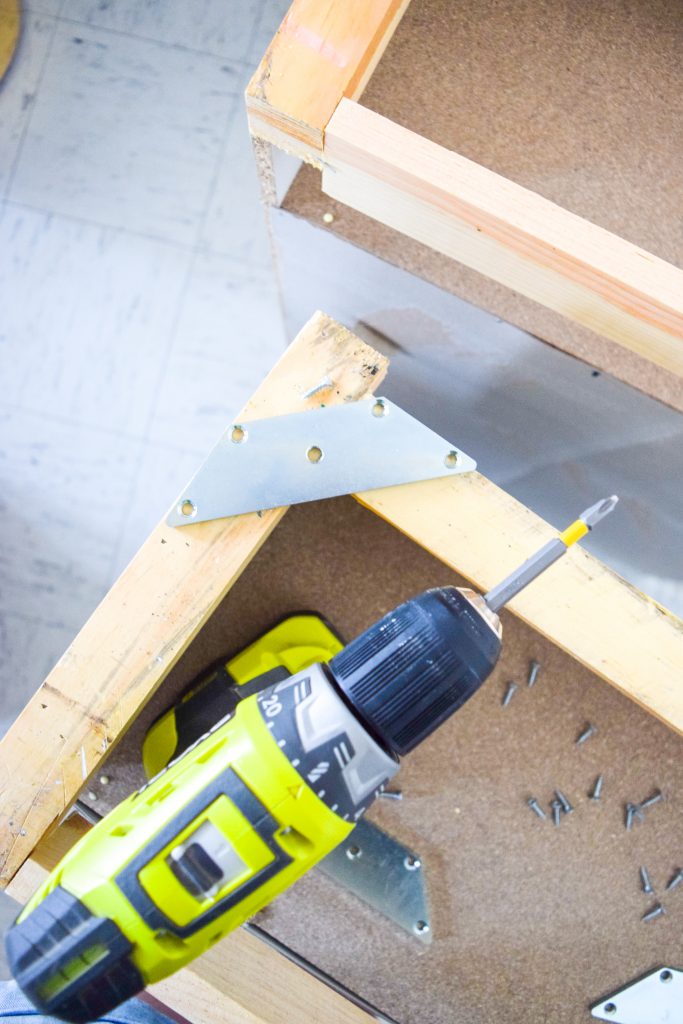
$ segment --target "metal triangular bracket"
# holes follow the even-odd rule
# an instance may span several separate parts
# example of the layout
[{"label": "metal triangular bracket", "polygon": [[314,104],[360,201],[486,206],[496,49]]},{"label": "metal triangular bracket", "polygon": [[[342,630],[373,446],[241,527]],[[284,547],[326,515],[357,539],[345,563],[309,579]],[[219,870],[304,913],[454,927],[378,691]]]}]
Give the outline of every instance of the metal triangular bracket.
[{"label": "metal triangular bracket", "polygon": [[620,989],[591,1007],[592,1016],[603,1021],[611,1021],[615,1024],[683,1024],[683,972],[670,966],[662,966]]},{"label": "metal triangular bracket", "polygon": [[178,499],[167,518],[168,526],[178,526],[405,483],[474,471],[477,463],[470,457],[386,398],[376,398],[230,425]]}]

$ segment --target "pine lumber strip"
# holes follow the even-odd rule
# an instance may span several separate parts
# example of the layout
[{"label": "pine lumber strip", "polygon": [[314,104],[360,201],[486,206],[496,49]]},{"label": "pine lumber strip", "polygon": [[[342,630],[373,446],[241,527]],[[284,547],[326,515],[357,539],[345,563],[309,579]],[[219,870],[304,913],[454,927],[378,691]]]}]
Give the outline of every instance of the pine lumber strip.
[{"label": "pine lumber strip", "polygon": [[21,11],[19,0],[0,0],[0,82],[12,63],[19,40],[21,27]]},{"label": "pine lumber strip", "polygon": [[674,373],[683,374],[683,271],[678,268],[503,177],[404,128],[351,100],[341,99],[325,130],[322,188],[327,195],[469,267],[616,342]]},{"label": "pine lumber strip", "polygon": [[251,80],[245,94],[250,129],[253,134],[313,163],[317,163],[322,152],[325,127],[342,97],[356,98],[360,95],[408,5],[407,0],[294,0]]},{"label": "pine lumber strip", "polygon": [[[513,613],[609,683],[679,733],[683,735],[683,621],[623,579],[578,544],[507,606]],[[557,536],[557,530],[478,472],[365,492],[355,497],[361,502],[485,592],[549,540]],[[568,510],[567,523],[579,511]],[[609,519],[599,529],[609,530]]]},{"label": "pine lumber strip", "polygon": [[[293,1021],[310,1024],[328,1021],[332,1024],[370,1024],[373,1018],[321,981],[245,930],[237,929],[202,956],[174,975],[150,987],[148,992],[168,1007],[197,1024],[289,1024]],[[87,832],[89,825],[78,816],[72,816],[41,841],[7,887],[7,894],[24,904],[72,845]]]},{"label": "pine lumber strip", "polygon": [[[4,887],[45,833],[59,820],[97,768],[101,759],[123,733],[285,513],[285,508],[175,528],[159,523],[0,743],[0,884]],[[298,335],[237,418],[241,421],[305,409],[302,393],[328,374],[337,387],[325,397],[328,402],[354,401],[374,391],[386,373],[387,360],[324,314],[316,313]],[[315,397],[307,405],[319,404]]]}]

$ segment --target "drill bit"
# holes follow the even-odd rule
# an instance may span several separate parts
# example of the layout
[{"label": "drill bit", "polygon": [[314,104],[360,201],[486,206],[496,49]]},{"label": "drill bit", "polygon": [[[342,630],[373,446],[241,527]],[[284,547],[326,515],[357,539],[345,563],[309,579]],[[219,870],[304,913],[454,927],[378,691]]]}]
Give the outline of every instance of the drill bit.
[{"label": "drill bit", "polygon": [[615,494],[591,506],[582,513],[579,518],[568,527],[556,538],[551,540],[499,584],[483,596],[485,601],[492,611],[497,612],[541,573],[566,553],[569,547],[586,535],[598,522],[613,510],[619,499]]}]

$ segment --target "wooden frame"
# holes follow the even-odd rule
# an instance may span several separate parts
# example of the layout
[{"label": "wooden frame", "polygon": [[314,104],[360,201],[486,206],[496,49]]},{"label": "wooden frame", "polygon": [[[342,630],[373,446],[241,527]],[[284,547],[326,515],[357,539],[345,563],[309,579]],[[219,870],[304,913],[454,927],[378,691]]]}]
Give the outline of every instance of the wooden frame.
[{"label": "wooden frame", "polygon": [[[321,167],[324,193],[474,269],[676,374],[683,375],[683,271],[522,187],[360,106],[356,100],[408,4],[376,0],[370,5],[361,0],[295,0],[246,91],[251,135]],[[371,16],[362,16],[371,5]]]},{"label": "wooden frame", "polygon": [[[41,876],[78,837],[80,824],[70,821],[48,836],[106,755],[285,513],[285,509],[173,529],[159,524],[0,744],[0,777],[5,791],[0,820],[2,831],[2,880],[14,896],[23,899]],[[683,624],[583,550],[573,549],[561,564],[512,603],[510,610],[675,729],[683,734],[683,699],[677,674],[683,661]],[[484,589],[556,531],[478,473],[356,494],[357,500]],[[204,1021],[282,1024],[296,1013],[300,1020],[328,1019],[343,1024],[360,1024],[368,1015],[252,937],[241,932],[229,938],[234,956],[212,952],[154,990],[172,1008],[193,1017],[199,1007]],[[327,373],[335,383],[333,401],[359,400],[373,393],[385,375],[388,361],[324,314],[313,316],[241,413],[240,420],[302,408],[302,393]]]}]

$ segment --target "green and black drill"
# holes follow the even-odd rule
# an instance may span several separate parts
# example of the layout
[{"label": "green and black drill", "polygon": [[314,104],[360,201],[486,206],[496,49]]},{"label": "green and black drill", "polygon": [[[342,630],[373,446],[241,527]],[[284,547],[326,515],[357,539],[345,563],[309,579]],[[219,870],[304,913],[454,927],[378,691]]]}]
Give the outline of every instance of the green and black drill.
[{"label": "green and black drill", "polygon": [[[344,648],[317,617],[296,624],[286,623],[265,644],[254,645],[212,678],[214,696],[210,718],[191,713],[196,694],[161,719],[145,744],[144,761],[151,780],[107,815],[71,849],[23,909],[6,936],[7,956],[16,981],[41,1012],[74,1022],[90,1022],[187,963],[260,910],[343,841],[399,768],[399,758],[414,749],[476,692],[495,667],[501,648],[500,608],[575,543],[617,503],[614,497],[600,501],[487,595],[452,587],[433,589],[397,607]],[[233,682],[245,698],[230,703]]]}]

